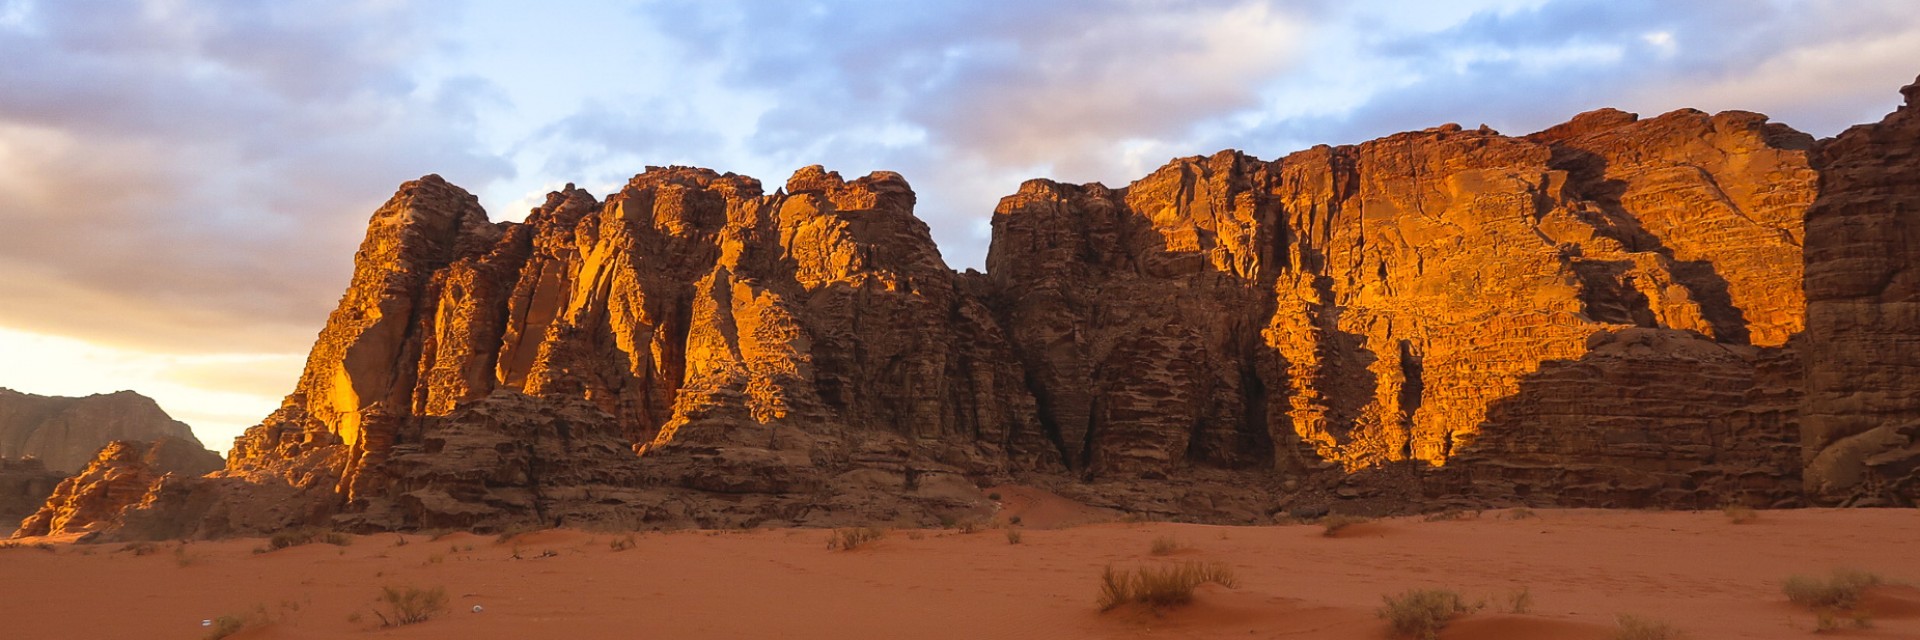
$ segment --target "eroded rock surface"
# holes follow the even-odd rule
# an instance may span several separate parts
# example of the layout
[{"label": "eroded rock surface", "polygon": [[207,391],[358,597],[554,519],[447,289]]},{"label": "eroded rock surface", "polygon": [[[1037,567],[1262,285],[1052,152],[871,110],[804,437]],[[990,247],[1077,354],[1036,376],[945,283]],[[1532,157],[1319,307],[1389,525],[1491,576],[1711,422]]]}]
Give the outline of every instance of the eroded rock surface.
[{"label": "eroded rock surface", "polygon": [[1523,138],[1450,125],[1265,161],[1234,151],[1177,160],[1126,187],[1030,180],[998,205],[986,273],[955,273],[941,261],[904,178],[884,171],[853,180],[808,166],[770,194],[753,178],[686,167],[650,168],[604,200],[568,185],[519,223],[491,223],[473,196],[433,175],[406,184],[372,218],[349,289],[321,332],[300,382],[281,408],[241,438],[221,473],[153,479],[134,501],[94,499],[141,479],[128,455],[109,458],[54,501],[72,505],[45,520],[127,536],[228,535],[310,523],[365,530],[616,522],[638,526],[826,525],[862,521],[928,524],[991,511],[977,485],[1033,482],[1099,506],[1185,519],[1240,523],[1359,504],[1375,511],[1486,503],[1627,507],[1789,506],[1879,486],[1908,492],[1916,460],[1910,405],[1915,291],[1909,291],[1914,133],[1906,111],[1824,145],[1756,114],[1680,111],[1649,119],[1602,110]]},{"label": "eroded rock surface", "polygon": [[1808,305],[1804,347],[1808,355],[1806,400],[1803,417],[1807,492],[1821,503],[1885,504],[1890,501],[1910,504],[1920,497],[1920,268],[1920,126],[1920,81],[1903,89],[1906,103],[1879,123],[1857,126],[1822,144],[1817,157],[1822,168],[1820,200],[1807,212],[1806,290]]}]

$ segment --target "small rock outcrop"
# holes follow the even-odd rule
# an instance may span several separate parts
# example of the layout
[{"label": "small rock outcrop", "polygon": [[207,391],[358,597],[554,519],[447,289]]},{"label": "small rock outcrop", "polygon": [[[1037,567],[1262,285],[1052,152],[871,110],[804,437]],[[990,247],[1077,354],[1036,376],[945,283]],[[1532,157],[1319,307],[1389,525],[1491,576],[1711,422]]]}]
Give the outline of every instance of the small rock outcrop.
[{"label": "small rock outcrop", "polygon": [[73,473],[86,466],[106,443],[118,440],[151,441],[164,437],[189,442],[204,455],[175,460],[183,465],[172,470],[198,475],[222,467],[220,457],[204,448],[187,425],[172,419],[151,399],[131,391],[76,397],[41,396],[0,388],[0,458],[37,457],[51,470]]},{"label": "small rock outcrop", "polygon": [[[85,533],[120,520],[122,510],[143,500],[161,479],[173,476],[182,465],[192,466],[204,451],[198,443],[176,438],[162,438],[151,442],[114,441],[99,450],[94,458],[79,473],[61,481],[39,509],[23,520],[14,535],[18,537]],[[179,473],[183,477],[193,477],[193,473]]]}]

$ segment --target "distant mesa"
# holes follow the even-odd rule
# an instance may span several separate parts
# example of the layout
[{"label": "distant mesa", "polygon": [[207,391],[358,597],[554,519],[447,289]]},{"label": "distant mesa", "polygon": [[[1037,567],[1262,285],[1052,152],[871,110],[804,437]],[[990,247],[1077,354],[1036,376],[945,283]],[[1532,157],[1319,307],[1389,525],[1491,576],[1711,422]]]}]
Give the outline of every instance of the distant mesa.
[{"label": "distant mesa", "polygon": [[[640,526],[830,525],[862,521],[929,524],[992,513],[976,486],[1035,482],[1088,505],[1178,519],[1252,523],[1291,513],[1407,511],[1453,505],[1678,507],[1912,504],[1920,490],[1920,269],[1911,269],[1920,247],[1920,112],[1913,107],[1823,142],[1753,113],[1680,111],[1650,118],[1605,109],[1526,137],[1448,126],[1264,160],[1233,151],[1179,159],[1124,187],[1030,180],[998,204],[985,273],[956,273],[943,262],[904,177],[885,171],[850,180],[818,166],[803,168],[770,195],[757,179],[692,167],[651,167],[605,198],[572,187],[553,193],[521,223],[493,223],[473,195],[432,175],[405,184],[373,215],[348,288],[318,336],[300,380],[281,408],[237,440],[224,472],[153,480],[136,505],[88,501],[82,485],[49,503],[40,531],[131,537],[220,536],[311,524],[363,531],[619,522]],[[146,456],[127,448],[104,455],[82,475],[93,486]]]},{"label": "distant mesa", "polygon": [[219,454],[205,449],[186,424],[172,419],[151,399],[129,390],[83,397],[41,396],[0,388],[0,522],[11,524],[40,508],[60,481],[88,467],[102,448],[117,441],[159,444],[154,449],[164,453],[154,459],[156,470],[198,476],[220,469],[225,465]]},{"label": "distant mesa", "polygon": [[[41,396],[0,388],[0,458],[37,457],[49,470],[76,473],[92,461],[100,448],[113,441],[148,441],[170,438],[190,443],[194,449],[206,450],[189,426],[171,418],[151,399],[130,390],[79,397]],[[179,471],[200,475],[224,466],[218,454],[183,461]]]}]

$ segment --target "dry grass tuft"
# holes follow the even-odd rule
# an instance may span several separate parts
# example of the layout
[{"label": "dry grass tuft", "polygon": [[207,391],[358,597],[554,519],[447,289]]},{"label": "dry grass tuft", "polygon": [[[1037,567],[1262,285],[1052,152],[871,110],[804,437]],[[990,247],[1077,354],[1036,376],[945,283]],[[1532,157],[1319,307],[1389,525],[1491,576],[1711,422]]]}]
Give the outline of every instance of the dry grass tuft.
[{"label": "dry grass tuft", "polygon": [[637,539],[635,535],[631,534],[612,539],[609,544],[609,548],[613,551],[624,551],[634,548],[637,544]]},{"label": "dry grass tuft", "polygon": [[1834,570],[1828,580],[1807,576],[1797,575],[1787,578],[1782,585],[1782,592],[1795,604],[1817,610],[1838,611],[1849,611],[1857,606],[1866,588],[1883,584],[1883,579],[1875,574],[1854,569],[1839,568]]},{"label": "dry grass tuft", "polygon": [[1666,622],[1621,613],[1617,618],[1618,628],[1611,637],[1614,640],[1680,640],[1686,637],[1679,629]]},{"label": "dry grass tuft", "polygon": [[1723,507],[1722,511],[1731,523],[1736,524],[1749,524],[1755,522],[1759,519],[1759,514],[1753,509],[1744,505],[1733,504]]},{"label": "dry grass tuft", "polygon": [[852,550],[882,539],[887,533],[887,529],[876,527],[859,527],[857,528],[848,528],[836,529],[828,541],[828,549],[833,550],[840,550],[845,551]]},{"label": "dry grass tuft", "polygon": [[271,551],[321,542],[338,546],[350,546],[353,538],[345,534],[317,528],[300,528],[274,534],[269,540],[268,547],[262,551]]},{"label": "dry grass tuft", "polygon": [[1335,514],[1323,517],[1318,522],[1323,528],[1322,535],[1326,537],[1336,537],[1340,531],[1352,526],[1371,521],[1367,518],[1356,516]]},{"label": "dry grass tuft", "polygon": [[1005,531],[1007,542],[1010,544],[1019,544],[1023,541],[1023,536],[1021,531],[1014,529],[1008,529]]},{"label": "dry grass tuft", "polygon": [[392,627],[421,623],[444,611],[447,601],[446,593],[444,587],[434,587],[430,589],[411,587],[384,587],[378,601],[381,608],[376,608],[373,613],[382,620],[382,627]]},{"label": "dry grass tuft", "polygon": [[1529,519],[1538,517],[1538,514],[1529,508],[1524,507],[1520,507],[1509,510],[1506,517],[1511,520],[1518,520]]},{"label": "dry grass tuft", "polygon": [[1117,570],[1110,566],[1103,568],[1098,605],[1102,612],[1130,603],[1138,603],[1156,609],[1178,606],[1191,602],[1194,590],[1200,585],[1210,583],[1232,588],[1238,583],[1233,569],[1224,563],[1190,561],[1172,565],[1139,567],[1132,570]]},{"label": "dry grass tuft", "polygon": [[1388,622],[1392,636],[1402,638],[1416,638],[1422,640],[1434,640],[1440,631],[1455,619],[1473,611],[1456,591],[1441,589],[1416,589],[1406,591],[1398,595],[1383,597],[1384,605],[1376,611],[1378,617]]},{"label": "dry grass tuft", "polygon": [[1509,593],[1505,599],[1506,609],[1509,613],[1518,614],[1526,614],[1531,612],[1533,601],[1529,587],[1522,587],[1517,590]]},{"label": "dry grass tuft", "polygon": [[1170,555],[1184,548],[1184,545],[1175,537],[1170,535],[1166,535],[1155,538],[1152,542],[1150,548],[1150,554],[1157,556],[1163,556]]}]

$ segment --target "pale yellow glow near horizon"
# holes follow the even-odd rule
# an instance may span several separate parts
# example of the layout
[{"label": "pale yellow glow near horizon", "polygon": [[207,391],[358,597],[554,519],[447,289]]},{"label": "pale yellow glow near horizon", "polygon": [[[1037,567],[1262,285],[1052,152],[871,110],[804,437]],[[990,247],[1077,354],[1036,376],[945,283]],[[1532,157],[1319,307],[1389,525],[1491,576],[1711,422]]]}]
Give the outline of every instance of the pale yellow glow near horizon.
[{"label": "pale yellow glow near horizon", "polygon": [[0,387],[41,395],[76,396],[131,390],[152,398],[174,418],[188,424],[207,447],[224,455],[235,437],[277,408],[284,394],[291,390],[303,364],[304,353],[164,353],[98,345],[82,340],[0,327]]}]

